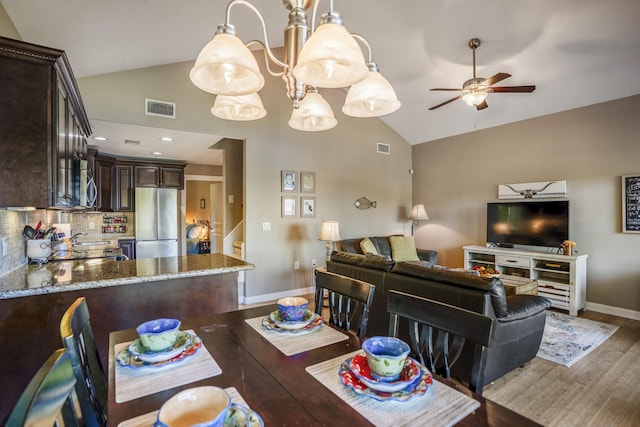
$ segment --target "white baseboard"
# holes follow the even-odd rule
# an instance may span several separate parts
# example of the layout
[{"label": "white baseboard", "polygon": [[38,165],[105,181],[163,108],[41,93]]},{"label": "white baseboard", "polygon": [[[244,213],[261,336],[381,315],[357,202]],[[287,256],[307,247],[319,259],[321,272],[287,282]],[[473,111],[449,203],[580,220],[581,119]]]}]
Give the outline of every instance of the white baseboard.
[{"label": "white baseboard", "polygon": [[623,317],[635,320],[640,320],[640,312],[632,310],[611,306],[595,303],[587,302],[585,309],[607,314]]},{"label": "white baseboard", "polygon": [[296,296],[302,296],[315,293],[315,287],[309,287],[307,288],[303,288],[275,293],[259,295],[250,297],[246,296],[244,298],[244,304],[254,304],[275,301],[281,298]]}]

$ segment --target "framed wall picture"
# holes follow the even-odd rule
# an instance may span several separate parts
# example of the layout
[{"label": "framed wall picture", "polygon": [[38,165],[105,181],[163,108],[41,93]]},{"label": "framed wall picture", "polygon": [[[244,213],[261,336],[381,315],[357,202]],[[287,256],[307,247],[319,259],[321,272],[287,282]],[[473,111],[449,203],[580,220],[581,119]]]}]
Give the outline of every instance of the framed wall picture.
[{"label": "framed wall picture", "polygon": [[300,200],[301,213],[301,217],[306,218],[316,218],[316,197],[301,197]]},{"label": "framed wall picture", "polygon": [[315,172],[300,172],[300,193],[315,193],[316,189],[316,179]]},{"label": "framed wall picture", "polygon": [[623,233],[640,233],[640,175],[627,175],[622,177],[622,229]]},{"label": "framed wall picture", "polygon": [[282,218],[296,217],[297,213],[296,209],[296,205],[297,197],[283,196],[281,198],[281,214]]},{"label": "framed wall picture", "polygon": [[297,178],[296,180],[297,175],[296,171],[286,170],[281,171],[281,192],[297,192]]}]

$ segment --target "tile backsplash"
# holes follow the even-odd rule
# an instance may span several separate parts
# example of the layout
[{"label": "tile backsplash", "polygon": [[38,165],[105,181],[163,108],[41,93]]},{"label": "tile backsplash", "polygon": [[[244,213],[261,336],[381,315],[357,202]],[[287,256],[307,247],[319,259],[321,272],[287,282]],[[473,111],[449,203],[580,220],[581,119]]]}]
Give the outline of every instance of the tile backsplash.
[{"label": "tile backsplash", "polygon": [[[128,212],[98,213],[100,212],[82,213],[54,210],[38,210],[25,212],[0,210],[0,236],[5,238],[7,243],[7,255],[0,258],[0,275],[7,273],[27,263],[25,240],[22,234],[24,227],[28,224],[34,227],[42,220],[42,228],[47,228],[54,224],[70,224],[71,233],[83,232],[88,234],[79,238],[81,240],[115,240],[122,237],[135,237],[134,222],[134,212]],[[118,233],[103,233],[103,224],[107,221],[106,217],[126,217],[126,232]]]}]

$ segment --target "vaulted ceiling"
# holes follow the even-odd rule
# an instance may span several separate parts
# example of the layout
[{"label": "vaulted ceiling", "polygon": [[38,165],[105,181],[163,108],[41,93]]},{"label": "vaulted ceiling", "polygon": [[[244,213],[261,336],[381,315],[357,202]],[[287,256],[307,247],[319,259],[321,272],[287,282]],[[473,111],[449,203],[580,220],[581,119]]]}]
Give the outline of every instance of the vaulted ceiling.
[{"label": "vaulted ceiling", "polygon": [[[372,47],[373,59],[395,89],[402,104],[401,109],[381,119],[411,144],[415,144],[606,101],[640,93],[640,2],[636,0],[538,0],[534,1],[488,0],[477,2],[466,0],[408,0],[398,1],[368,0],[334,0],[334,8],[340,12],[348,31],[366,36]],[[176,62],[193,60],[225,18],[226,0],[108,0],[0,0],[23,40],[65,50],[77,77]],[[478,111],[459,100],[430,112],[428,108],[455,96],[457,92],[432,92],[429,88],[440,87],[456,88],[472,76],[472,57],[467,41],[475,36],[483,41],[477,52],[478,75],[485,78],[502,71],[513,75],[498,85],[537,85],[531,94],[490,94],[487,100],[489,108]],[[287,13],[280,0],[251,0],[264,15],[270,44],[282,46]],[[230,18],[243,41],[263,38],[258,19],[246,7],[234,7]],[[321,0],[318,10],[323,13],[329,6],[329,0]]]}]

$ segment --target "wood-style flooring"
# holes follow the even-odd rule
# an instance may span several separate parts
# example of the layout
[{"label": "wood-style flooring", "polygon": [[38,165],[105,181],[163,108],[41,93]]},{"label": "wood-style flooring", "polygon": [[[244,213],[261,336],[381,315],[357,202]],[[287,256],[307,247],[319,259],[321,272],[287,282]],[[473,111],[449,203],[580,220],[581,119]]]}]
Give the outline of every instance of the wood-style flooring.
[{"label": "wood-style flooring", "polygon": [[564,427],[581,426],[640,426],[640,321],[594,312],[580,312],[579,316],[589,319],[617,325],[619,329],[606,341],[570,368],[542,359],[536,358],[526,366],[515,370],[485,387],[483,396],[543,425]]}]

